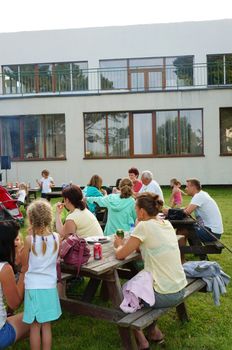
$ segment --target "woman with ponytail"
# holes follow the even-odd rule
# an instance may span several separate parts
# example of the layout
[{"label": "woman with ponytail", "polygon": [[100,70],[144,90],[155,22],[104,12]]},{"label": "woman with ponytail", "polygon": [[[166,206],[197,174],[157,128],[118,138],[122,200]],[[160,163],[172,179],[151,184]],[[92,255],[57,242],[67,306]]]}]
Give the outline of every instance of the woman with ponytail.
[{"label": "woman with ponytail", "polygon": [[[158,214],[162,210],[163,202],[158,195],[149,192],[145,192],[138,195],[136,201],[136,212],[139,223],[135,228],[129,239],[125,241],[116,236],[114,242],[116,258],[123,259],[136,250],[140,250],[144,264],[144,270],[150,273],[152,277],[155,300],[154,308],[163,308],[177,305],[184,298],[184,288],[187,283],[184,271],[181,263],[179,247],[175,231],[169,221],[161,219]],[[164,336],[157,326],[154,326],[149,335],[151,341],[160,342],[164,342]],[[142,331],[134,331],[139,345],[139,349],[149,349],[148,341],[145,337]]]},{"label": "woman with ponytail", "polygon": [[61,314],[60,304],[57,289],[57,279],[56,264],[59,248],[59,235],[52,231],[52,209],[50,203],[42,198],[31,203],[27,209],[27,213],[30,225],[30,231],[31,235],[27,236],[26,239],[23,254],[29,261],[29,266],[25,276],[25,294],[23,322],[30,325],[30,343],[31,349],[40,349],[40,344],[42,344],[42,349],[48,350],[52,348],[52,339],[51,326],[50,322],[59,318]]},{"label": "woman with ponytail", "polygon": [[108,215],[106,224],[104,232],[104,235],[110,235],[116,232],[117,229],[122,229],[126,231],[130,231],[130,225],[134,224],[136,219],[135,204],[132,181],[128,177],[121,180],[119,185],[120,193],[112,194],[102,197],[87,197],[87,203],[97,203],[101,207],[105,207],[108,211]]}]

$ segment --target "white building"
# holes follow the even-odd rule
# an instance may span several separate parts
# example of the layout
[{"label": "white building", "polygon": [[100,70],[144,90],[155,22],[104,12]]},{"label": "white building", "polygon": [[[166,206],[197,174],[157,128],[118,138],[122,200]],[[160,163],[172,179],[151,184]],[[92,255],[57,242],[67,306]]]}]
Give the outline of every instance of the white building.
[{"label": "white building", "polygon": [[168,184],[170,179],[175,177],[182,181],[190,177],[198,177],[203,184],[230,184],[232,176],[232,59],[232,49],[230,41],[232,34],[232,20],[211,21],[96,28],[25,32],[0,34],[0,155],[12,157],[11,169],[8,173],[8,181],[25,181],[35,185],[35,179],[40,177],[41,169],[48,168],[57,185],[71,181],[81,185],[86,184],[92,174],[96,173],[102,176],[105,184],[114,184],[117,178],[124,177],[131,166],[137,167],[140,171],[148,169],[152,171],[161,185]]}]

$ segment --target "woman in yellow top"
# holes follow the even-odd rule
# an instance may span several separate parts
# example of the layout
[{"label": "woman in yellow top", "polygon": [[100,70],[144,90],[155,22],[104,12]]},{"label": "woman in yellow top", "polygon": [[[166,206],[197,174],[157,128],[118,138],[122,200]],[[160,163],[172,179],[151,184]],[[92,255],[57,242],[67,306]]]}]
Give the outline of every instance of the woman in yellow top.
[{"label": "woman in yellow top", "polygon": [[[159,196],[152,193],[145,192],[139,195],[136,200],[136,209],[137,217],[139,222],[134,231],[131,235],[128,241],[124,242],[121,238],[115,237],[116,257],[119,259],[123,259],[136,250],[140,249],[144,264],[144,270],[150,272],[153,277],[153,284],[155,296],[155,303],[154,308],[170,307],[175,305],[183,299],[184,293],[184,288],[187,283],[184,271],[181,262],[178,243],[175,231],[169,221],[163,220],[157,215],[162,210],[163,201],[159,199]],[[140,349],[147,349],[149,344],[142,331],[135,331],[136,337],[139,343]],[[151,332],[150,339],[160,343],[165,338],[156,325]]]}]

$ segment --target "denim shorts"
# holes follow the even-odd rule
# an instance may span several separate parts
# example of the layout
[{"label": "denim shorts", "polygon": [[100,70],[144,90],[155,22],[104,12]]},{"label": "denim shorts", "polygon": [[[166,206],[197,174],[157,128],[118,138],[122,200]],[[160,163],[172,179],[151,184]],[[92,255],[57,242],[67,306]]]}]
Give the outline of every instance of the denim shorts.
[{"label": "denim shorts", "polygon": [[162,294],[155,291],[155,303],[153,307],[154,308],[162,308],[171,307],[176,305],[183,300],[185,291],[185,288],[184,288],[178,292],[169,294]]},{"label": "denim shorts", "polygon": [[6,349],[9,346],[14,344],[16,339],[16,333],[14,328],[10,323],[6,322],[4,326],[0,329],[0,350]]},{"label": "denim shorts", "polygon": [[[205,228],[208,230],[206,231],[204,228],[204,227],[198,226],[200,225],[195,224],[194,227],[195,232],[202,242],[209,242],[216,241],[216,239],[220,239],[221,235],[222,234],[217,234],[212,232],[210,228],[206,227]],[[209,231],[213,236],[210,235],[207,231]]]}]

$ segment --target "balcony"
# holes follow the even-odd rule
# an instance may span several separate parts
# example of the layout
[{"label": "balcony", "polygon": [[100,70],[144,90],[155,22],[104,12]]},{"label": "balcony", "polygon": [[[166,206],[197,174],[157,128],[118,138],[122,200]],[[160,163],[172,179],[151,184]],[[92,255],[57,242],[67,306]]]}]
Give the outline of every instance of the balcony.
[{"label": "balcony", "polygon": [[[3,98],[35,96],[82,95],[118,93],[139,93],[167,91],[181,91],[201,89],[209,89],[232,88],[232,64],[224,66],[220,64],[190,64],[192,65],[162,66],[143,66],[128,68],[115,68],[83,69],[75,70],[75,74],[71,69],[59,70],[52,69],[40,71],[35,69],[26,72],[20,70],[20,66],[6,66],[0,76],[0,97]],[[12,70],[11,67],[17,67]]]}]

